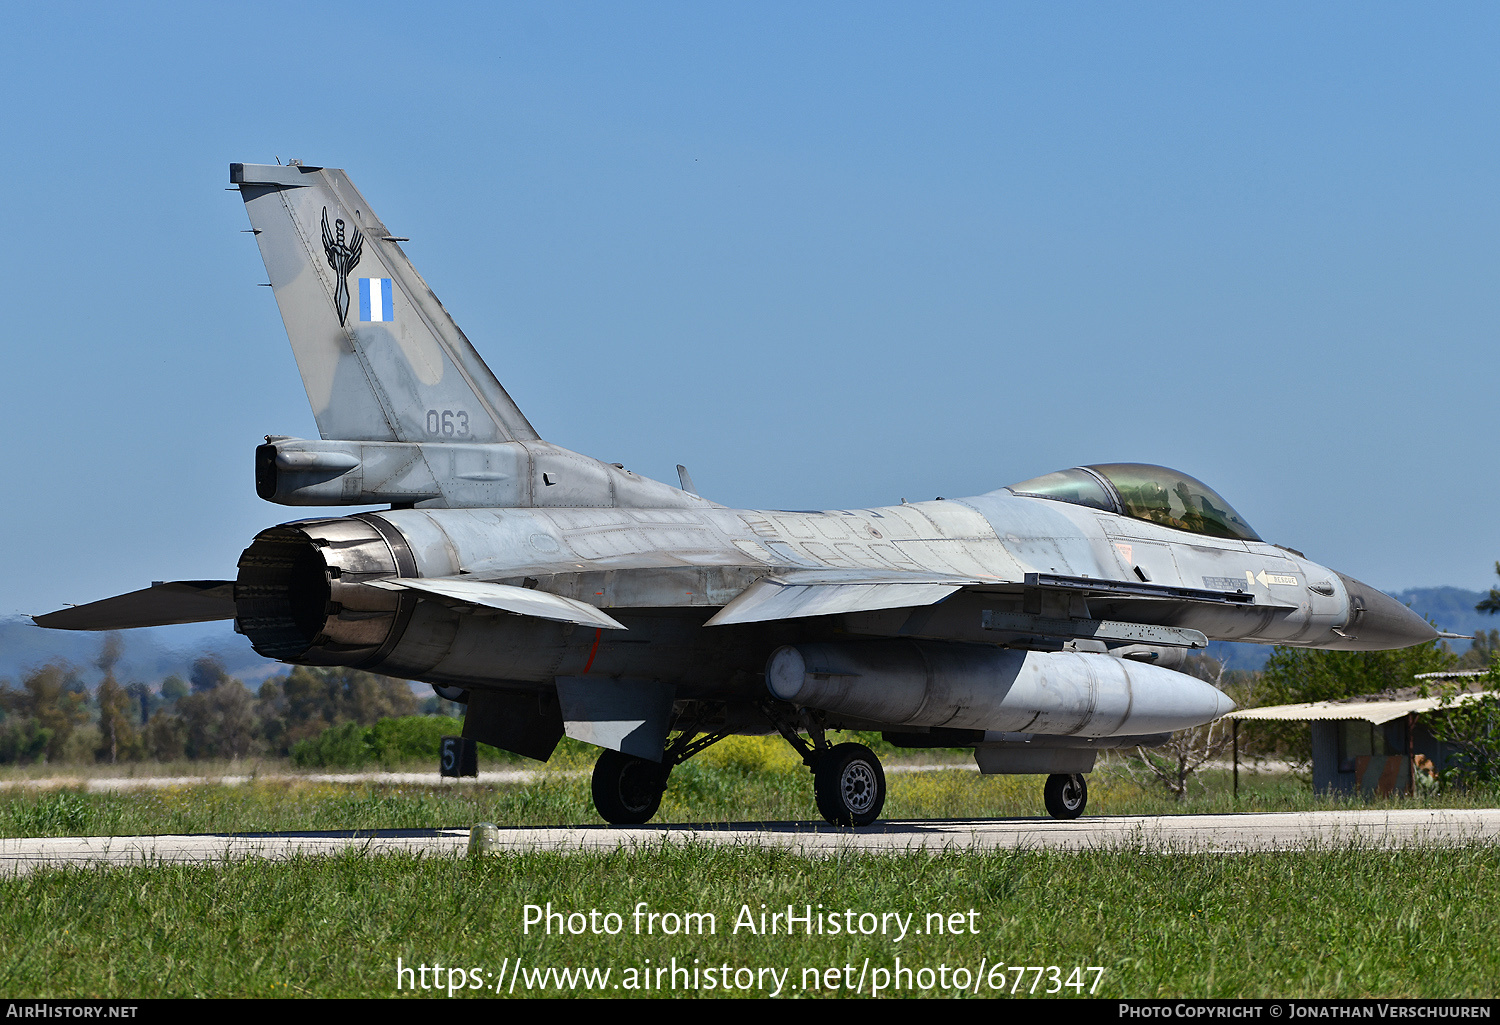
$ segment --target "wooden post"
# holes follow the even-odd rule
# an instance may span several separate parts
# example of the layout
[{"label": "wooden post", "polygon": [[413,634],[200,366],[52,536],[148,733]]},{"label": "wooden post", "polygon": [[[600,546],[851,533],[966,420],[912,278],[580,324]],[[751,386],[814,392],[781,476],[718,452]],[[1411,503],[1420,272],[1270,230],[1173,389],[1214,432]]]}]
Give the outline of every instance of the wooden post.
[{"label": "wooden post", "polygon": [[1415,796],[1415,776],[1416,768],[1414,762],[1414,733],[1416,721],[1416,714],[1413,710],[1407,714],[1406,745],[1406,753],[1409,779],[1408,786],[1408,796]]},{"label": "wooden post", "polygon": [[1238,719],[1232,719],[1233,755],[1233,799],[1237,804],[1239,788],[1239,770]]}]

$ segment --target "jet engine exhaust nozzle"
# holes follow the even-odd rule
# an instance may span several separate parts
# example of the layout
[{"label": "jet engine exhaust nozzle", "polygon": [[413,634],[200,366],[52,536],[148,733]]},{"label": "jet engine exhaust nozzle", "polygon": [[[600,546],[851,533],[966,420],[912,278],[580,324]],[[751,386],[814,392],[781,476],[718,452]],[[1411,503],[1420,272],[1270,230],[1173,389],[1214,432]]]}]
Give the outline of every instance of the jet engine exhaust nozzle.
[{"label": "jet engine exhaust nozzle", "polygon": [[387,524],[360,516],[289,523],[262,531],[240,557],[235,587],[236,629],[247,637],[260,655],[299,664],[369,666],[379,661],[399,637],[398,621],[416,600],[398,593],[360,585],[366,580],[414,572],[414,562],[404,539]]}]

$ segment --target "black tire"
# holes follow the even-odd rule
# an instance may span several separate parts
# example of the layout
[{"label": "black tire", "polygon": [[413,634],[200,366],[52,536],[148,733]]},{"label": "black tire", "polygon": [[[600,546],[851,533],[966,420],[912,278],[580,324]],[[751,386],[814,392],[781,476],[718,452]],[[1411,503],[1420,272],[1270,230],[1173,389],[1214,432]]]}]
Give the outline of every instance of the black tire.
[{"label": "black tire", "polygon": [[835,745],[819,759],[814,769],[815,796],[819,811],[830,824],[844,826],[864,826],[876,821],[883,807],[886,787],[882,766],[877,756],[865,746],[853,742]]},{"label": "black tire", "polygon": [[1087,803],[1087,786],[1085,777],[1081,774],[1054,774],[1048,776],[1044,789],[1044,803],[1049,814],[1055,819],[1066,820],[1076,819],[1082,815]]},{"label": "black tire", "polygon": [[651,819],[659,809],[669,771],[658,763],[612,750],[604,750],[596,762],[592,778],[592,796],[597,811],[608,823],[620,825],[645,823]]}]

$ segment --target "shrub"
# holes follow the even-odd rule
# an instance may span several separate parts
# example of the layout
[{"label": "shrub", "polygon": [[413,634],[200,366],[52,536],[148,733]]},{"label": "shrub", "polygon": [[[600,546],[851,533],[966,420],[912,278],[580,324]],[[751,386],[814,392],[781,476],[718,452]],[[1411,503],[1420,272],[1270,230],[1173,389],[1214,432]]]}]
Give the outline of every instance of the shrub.
[{"label": "shrub", "polygon": [[368,742],[370,728],[354,722],[329,727],[316,736],[296,743],[290,753],[293,764],[303,768],[324,767],[361,768],[373,760],[374,755]]},{"label": "shrub", "polygon": [[461,729],[461,721],[444,716],[408,716],[380,720],[368,728],[368,745],[375,760],[387,767],[406,762],[425,760],[436,764],[442,736],[457,735]]},{"label": "shrub", "polygon": [[[462,722],[446,715],[388,717],[368,726],[353,722],[328,727],[316,736],[298,742],[291,747],[290,756],[294,765],[306,768],[336,768],[359,769],[374,764],[389,769],[405,763],[424,762],[436,766],[442,736],[459,735]],[[488,745],[479,744],[479,760],[489,764],[521,761],[521,756],[498,750]]]},{"label": "shrub", "polygon": [[762,772],[794,772],[803,770],[801,759],[781,736],[735,736],[727,737],[705,750],[693,760],[706,766],[735,770],[747,774]]}]

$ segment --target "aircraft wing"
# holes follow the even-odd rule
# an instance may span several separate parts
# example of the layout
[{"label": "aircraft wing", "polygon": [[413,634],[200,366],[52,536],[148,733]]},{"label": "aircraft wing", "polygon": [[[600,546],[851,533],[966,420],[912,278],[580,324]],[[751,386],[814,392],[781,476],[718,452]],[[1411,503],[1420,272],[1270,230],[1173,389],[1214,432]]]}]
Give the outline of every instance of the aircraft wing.
[{"label": "aircraft wing", "polygon": [[707,626],[728,625],[936,604],[967,586],[999,583],[999,581],[937,573],[930,574],[910,573],[871,574],[867,571],[847,572],[813,570],[784,572],[761,578],[743,591],[706,622]]},{"label": "aircraft wing", "polygon": [[234,581],[216,580],[157,582],[148,588],[31,618],[38,626],[55,629],[101,631],[235,619],[236,611],[233,594]]},{"label": "aircraft wing", "polygon": [[583,602],[545,591],[461,577],[441,577],[437,578],[392,578],[367,582],[370,586],[390,590],[414,590],[463,604],[493,608],[515,614],[605,629],[627,629],[623,625],[596,607]]}]

